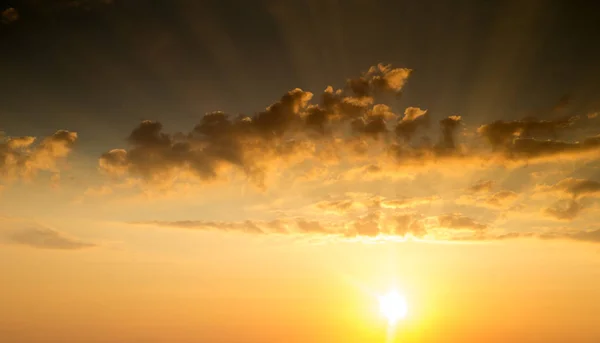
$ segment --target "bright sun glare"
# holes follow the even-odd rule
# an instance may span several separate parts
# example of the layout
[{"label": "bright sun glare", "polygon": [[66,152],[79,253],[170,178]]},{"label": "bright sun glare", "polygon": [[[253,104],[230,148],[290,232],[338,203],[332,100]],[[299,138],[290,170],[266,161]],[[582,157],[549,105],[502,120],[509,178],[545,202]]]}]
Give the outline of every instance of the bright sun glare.
[{"label": "bright sun glare", "polygon": [[379,297],[380,313],[386,318],[390,324],[395,324],[400,320],[406,318],[408,312],[408,308],[407,303],[405,297],[401,295],[395,291],[391,291]]}]

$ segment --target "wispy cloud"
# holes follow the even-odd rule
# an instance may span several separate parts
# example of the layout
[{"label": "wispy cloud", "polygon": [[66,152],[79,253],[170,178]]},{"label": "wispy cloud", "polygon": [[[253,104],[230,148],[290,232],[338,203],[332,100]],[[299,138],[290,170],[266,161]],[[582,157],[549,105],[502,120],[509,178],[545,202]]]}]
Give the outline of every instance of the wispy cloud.
[{"label": "wispy cloud", "polygon": [[0,238],[7,243],[12,244],[25,245],[33,248],[57,250],[77,250],[94,247],[95,244],[83,241],[68,235],[52,228],[28,221],[0,219]]}]

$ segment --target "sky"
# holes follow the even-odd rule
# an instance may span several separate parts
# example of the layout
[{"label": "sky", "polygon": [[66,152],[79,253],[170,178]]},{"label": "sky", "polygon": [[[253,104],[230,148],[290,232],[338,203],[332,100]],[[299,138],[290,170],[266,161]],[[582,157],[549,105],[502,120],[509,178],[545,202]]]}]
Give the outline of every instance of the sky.
[{"label": "sky", "polygon": [[[1,0],[0,5],[0,302],[0,338],[6,343],[79,342],[117,343],[142,342],[416,342],[596,342],[600,341],[600,75],[600,8],[591,2],[547,0],[514,1],[300,0],[281,1]],[[407,317],[393,324],[380,313],[378,298],[392,290],[406,298]]]}]

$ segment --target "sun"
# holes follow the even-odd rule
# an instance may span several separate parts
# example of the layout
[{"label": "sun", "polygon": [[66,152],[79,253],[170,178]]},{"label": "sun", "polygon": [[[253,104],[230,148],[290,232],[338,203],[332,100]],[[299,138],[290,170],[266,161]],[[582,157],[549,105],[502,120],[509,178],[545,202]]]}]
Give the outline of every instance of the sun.
[{"label": "sun", "polygon": [[408,311],[408,306],[405,297],[401,295],[396,291],[391,291],[386,294],[379,296],[379,300],[380,310],[381,314],[387,319],[390,324],[395,324],[400,320],[406,318]]}]

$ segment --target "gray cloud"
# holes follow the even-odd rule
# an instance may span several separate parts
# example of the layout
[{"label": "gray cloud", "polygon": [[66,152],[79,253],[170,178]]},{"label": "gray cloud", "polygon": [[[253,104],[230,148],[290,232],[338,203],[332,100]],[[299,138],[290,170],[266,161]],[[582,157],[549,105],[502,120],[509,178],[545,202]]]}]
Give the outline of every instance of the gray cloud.
[{"label": "gray cloud", "polygon": [[554,121],[548,121],[533,119],[510,121],[506,122],[501,120],[488,124],[482,125],[477,131],[488,140],[494,149],[510,147],[514,140],[519,138],[524,139],[542,136],[548,136],[555,138],[560,130],[570,127],[579,117],[571,117]]}]

